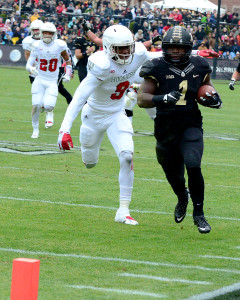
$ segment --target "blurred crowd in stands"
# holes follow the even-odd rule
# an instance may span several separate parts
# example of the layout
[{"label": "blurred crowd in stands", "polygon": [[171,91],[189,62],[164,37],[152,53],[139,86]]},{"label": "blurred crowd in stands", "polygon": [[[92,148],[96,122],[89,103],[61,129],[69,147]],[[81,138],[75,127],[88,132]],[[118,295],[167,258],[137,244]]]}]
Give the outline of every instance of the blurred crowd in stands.
[{"label": "blurred crowd in stands", "polygon": [[[20,10],[17,2],[13,0],[5,0],[0,6],[0,44],[21,44],[23,39],[31,32],[29,30],[31,22],[37,19],[54,23],[57,29],[60,38],[66,41],[70,49],[74,49],[74,41],[77,36],[83,35],[83,29],[81,25],[83,19],[87,20],[92,31],[100,38],[107,27],[117,23],[127,26],[133,32],[136,41],[144,42],[157,35],[163,35],[172,26],[178,24],[185,27],[192,33],[193,39],[193,49],[211,49],[219,52],[221,58],[228,59],[239,59],[240,53],[240,19],[237,13],[232,13],[229,11],[220,16],[220,32],[218,38],[218,49],[216,49],[216,33],[217,11],[203,13],[175,8],[169,9],[156,8],[152,9],[143,4],[141,9],[138,6],[130,7],[123,1],[116,2],[101,0],[93,2],[87,0],[67,1],[54,1],[36,0],[34,1],[22,0]],[[161,51],[161,42],[156,45],[152,45],[150,51]]]}]

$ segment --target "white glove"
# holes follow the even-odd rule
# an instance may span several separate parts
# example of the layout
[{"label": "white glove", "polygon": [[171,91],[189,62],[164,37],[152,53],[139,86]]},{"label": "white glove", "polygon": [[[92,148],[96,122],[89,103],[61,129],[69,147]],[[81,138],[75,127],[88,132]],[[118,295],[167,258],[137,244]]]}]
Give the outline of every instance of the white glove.
[{"label": "white glove", "polygon": [[71,65],[67,65],[66,68],[66,72],[64,76],[63,77],[63,81],[65,82],[69,82],[71,80],[72,72],[72,66]]},{"label": "white glove", "polygon": [[63,81],[65,82],[69,82],[71,79],[66,73],[62,78]]},{"label": "white glove", "polygon": [[36,67],[29,66],[28,69],[29,72],[34,75],[37,76],[39,72],[38,71]]},{"label": "white glove", "polygon": [[137,102],[137,93],[136,93],[132,91],[130,92],[129,92],[125,95],[124,102],[124,108],[128,110],[133,110],[133,109]]}]

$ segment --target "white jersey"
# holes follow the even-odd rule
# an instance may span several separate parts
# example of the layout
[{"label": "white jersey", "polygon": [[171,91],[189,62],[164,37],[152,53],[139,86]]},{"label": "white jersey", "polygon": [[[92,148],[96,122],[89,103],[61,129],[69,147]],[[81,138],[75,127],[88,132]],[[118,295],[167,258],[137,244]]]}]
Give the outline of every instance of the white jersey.
[{"label": "white jersey", "polygon": [[48,81],[54,81],[58,79],[59,68],[61,65],[61,54],[63,51],[67,51],[67,43],[61,40],[57,39],[48,44],[44,43],[41,39],[37,41],[32,44],[32,49],[30,57],[28,62],[32,67],[36,59],[38,63],[38,73],[39,79],[45,80]]},{"label": "white jersey", "polygon": [[25,50],[32,51],[32,44],[36,41],[38,41],[32,37],[32,36],[28,36],[24,38],[22,42],[22,48]]},{"label": "white jersey", "polygon": [[134,55],[133,60],[130,64],[122,65],[115,62],[103,51],[96,52],[89,57],[88,62],[88,75],[80,84],[75,93],[73,99],[68,108],[60,130],[65,132],[69,132],[73,122],[85,103],[88,102],[88,106],[93,110],[100,113],[114,113],[124,109],[124,96],[127,89],[131,86],[134,81],[136,72],[143,63],[151,58],[150,54],[142,43],[137,42]]}]

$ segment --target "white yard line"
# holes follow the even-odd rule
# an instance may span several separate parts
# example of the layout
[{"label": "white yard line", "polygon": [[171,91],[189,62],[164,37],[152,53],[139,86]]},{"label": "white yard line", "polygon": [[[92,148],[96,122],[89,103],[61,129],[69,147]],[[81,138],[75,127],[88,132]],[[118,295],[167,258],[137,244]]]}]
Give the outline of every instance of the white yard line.
[{"label": "white yard line", "polygon": [[[78,207],[83,207],[100,209],[115,210],[117,210],[117,207],[97,206],[99,205],[84,204],[72,203],[55,201],[43,200],[29,199],[23,198],[19,198],[3,196],[0,195],[0,199],[6,199],[16,201],[43,203],[50,204],[60,205]],[[141,210],[131,209],[131,212],[135,212],[145,214],[152,214],[167,215],[171,215],[174,213],[170,212],[148,211],[142,210]],[[240,221],[240,218],[225,217],[213,216],[207,216],[206,214],[206,217],[213,219],[227,220],[232,221]],[[187,214],[187,216],[192,216],[191,214]]]},{"label": "white yard line", "polygon": [[240,289],[240,282],[239,282],[232,285],[224,287],[214,291],[202,293],[202,294],[195,295],[190,297],[184,300],[205,300],[212,299],[212,298],[236,291]]},{"label": "white yard line", "polygon": [[108,292],[113,293],[118,293],[127,295],[131,295],[146,296],[156,298],[160,298],[167,297],[163,294],[160,294],[150,293],[142,291],[126,290],[120,289],[104,288],[92,286],[78,285],[66,285],[66,287],[80,289],[86,289],[91,290]]},{"label": "white yard line", "polygon": [[181,269],[189,269],[205,271],[216,272],[222,272],[227,273],[240,274],[240,270],[223,269],[219,268],[210,268],[199,266],[184,265],[180,264],[164,263],[149,261],[135,260],[118,258],[110,257],[101,257],[97,256],[97,257],[93,256],[77,254],[57,253],[48,252],[40,251],[29,251],[21,249],[5,248],[0,248],[0,252],[8,252],[24,254],[29,255],[38,255],[36,256],[42,255],[67,258],[86,259],[92,260],[107,261],[128,263],[138,265],[144,265],[157,266],[168,267],[176,269],[178,268]]},{"label": "white yard line", "polygon": [[201,281],[196,281],[181,279],[169,278],[156,276],[144,275],[128,273],[119,273],[118,276],[127,277],[140,278],[149,279],[166,282],[175,282],[187,284],[207,285],[211,285],[212,284],[211,282]]},{"label": "white yard line", "polygon": [[205,258],[218,259],[227,260],[240,261],[240,258],[231,257],[219,256],[205,255],[199,255],[199,257]]},{"label": "white yard line", "polygon": [[[0,169],[18,170],[35,172],[39,174],[40,173],[45,173],[62,174],[66,175],[65,171],[44,170],[40,170],[27,168],[11,167],[1,167],[0,165]],[[167,180],[152,178],[139,178],[135,177],[135,182],[136,180],[143,181],[150,181],[157,182],[168,183]],[[214,187],[218,187],[230,189],[240,189],[240,186],[233,186],[217,185],[205,184],[208,186]],[[68,172],[67,174],[70,175],[74,175],[79,176],[86,175],[86,173]],[[99,174],[96,175],[92,174],[87,174],[87,176],[96,177],[104,177],[105,179],[105,175],[102,175],[102,176]],[[117,174],[115,177],[117,178]],[[70,153],[72,152],[67,152]],[[63,152],[62,154],[64,154]]]}]

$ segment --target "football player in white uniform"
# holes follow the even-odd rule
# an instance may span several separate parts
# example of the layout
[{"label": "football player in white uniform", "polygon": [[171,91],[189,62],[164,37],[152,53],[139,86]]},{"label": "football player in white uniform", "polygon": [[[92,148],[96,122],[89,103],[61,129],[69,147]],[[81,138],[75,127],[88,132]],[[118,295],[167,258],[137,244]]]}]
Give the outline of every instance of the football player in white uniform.
[{"label": "football player in white uniform", "polygon": [[[27,36],[26,39],[25,37],[22,43],[22,46],[25,51],[24,52],[26,61],[28,61],[29,58],[31,53],[32,48],[32,44],[37,40],[40,40],[40,28],[43,24],[44,23],[40,20],[35,20],[31,23],[30,28],[31,36]],[[53,111],[49,112],[46,112],[46,116],[45,127],[48,128],[52,126],[53,126]],[[29,77],[31,84],[32,84],[36,76],[34,74],[30,73],[29,72]]]},{"label": "football player in white uniform", "polygon": [[[57,84],[59,69],[61,62],[61,57],[66,61],[66,73],[63,78],[64,81],[70,81],[72,72],[71,60],[67,52],[67,44],[63,41],[55,38],[57,33],[56,28],[52,23],[47,22],[42,25],[40,29],[40,39],[32,44],[32,50],[29,58],[27,62],[26,69],[31,73],[35,75],[36,77],[32,85],[32,104],[33,108],[32,113],[32,121],[33,131],[32,138],[39,138],[39,114],[42,106],[46,112],[52,112],[56,103],[58,92],[58,88]],[[37,65],[35,65],[37,60]]]},{"label": "football player in white uniform", "polygon": [[150,58],[149,53],[142,43],[134,42],[132,33],[127,27],[120,25],[113,25],[105,30],[103,37],[103,45],[104,51],[99,51],[91,55],[88,60],[88,75],[80,84],[75,93],[73,99],[68,108],[61,126],[58,141],[59,148],[65,150],[70,150],[69,144],[73,147],[70,131],[74,120],[82,108],[81,118],[82,122],[80,130],[80,138],[82,157],[83,162],[87,168],[92,168],[97,164],[99,156],[100,144],[101,146],[105,131],[119,159],[120,165],[119,179],[120,191],[120,205],[115,217],[115,221],[131,225],[136,225],[139,223],[130,216],[129,207],[132,195],[134,175],[133,164],[133,156],[134,148],[132,136],[133,136],[133,130],[132,125],[124,110],[124,96],[127,89],[131,86],[134,81],[135,75],[139,67]]}]

